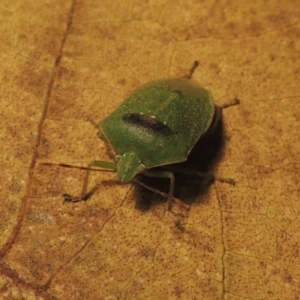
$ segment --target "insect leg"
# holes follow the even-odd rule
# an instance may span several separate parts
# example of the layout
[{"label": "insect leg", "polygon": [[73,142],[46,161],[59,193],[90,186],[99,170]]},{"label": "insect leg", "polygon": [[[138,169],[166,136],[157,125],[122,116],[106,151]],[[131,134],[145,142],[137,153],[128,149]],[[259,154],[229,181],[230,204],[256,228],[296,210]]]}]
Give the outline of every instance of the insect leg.
[{"label": "insect leg", "polygon": [[198,61],[194,61],[193,65],[189,71],[190,72],[186,75],[181,77],[188,79],[191,79],[192,76],[197,67],[198,67],[199,63]]},{"label": "insect leg", "polygon": [[234,185],[235,183],[236,182],[232,179],[231,178],[217,177],[210,173],[201,172],[196,170],[184,168],[181,167],[176,165],[165,165],[167,166],[163,166],[163,168],[168,170],[172,172],[180,173],[182,174],[193,175],[206,178],[223,182]]},{"label": "insect leg", "polygon": [[223,109],[236,105],[240,104],[240,100],[238,98],[234,98],[231,102],[226,103],[221,106],[222,110]]},{"label": "insect leg", "polygon": [[93,161],[87,166],[84,181],[82,188],[81,195],[76,197],[73,196],[69,194],[63,194],[63,196],[66,202],[67,201],[76,202],[86,200],[94,193],[95,189],[94,187],[91,191],[87,192],[88,183],[90,172],[90,171],[95,170],[91,168],[94,167],[98,167],[104,169],[103,171],[116,171],[118,166],[114,163],[103,161]]},{"label": "insect leg", "polygon": [[169,171],[158,171],[144,170],[142,173],[147,176],[149,177],[160,178],[169,178],[170,180],[170,184],[169,193],[172,197],[169,197],[168,199],[167,206],[168,206],[167,210],[170,211],[171,211],[172,207],[173,196],[174,193],[175,178],[173,173]]},{"label": "insect leg", "polygon": [[99,129],[99,124],[95,121],[89,116],[87,116],[87,121],[93,125],[96,129]]},{"label": "insect leg", "polygon": [[219,122],[219,121],[222,117],[222,113],[223,109],[240,104],[240,100],[238,98],[234,98],[231,102],[226,103],[221,106],[219,106],[215,105],[215,112],[212,123],[211,124],[209,128],[205,134],[205,135],[209,135],[213,133],[215,130]]}]

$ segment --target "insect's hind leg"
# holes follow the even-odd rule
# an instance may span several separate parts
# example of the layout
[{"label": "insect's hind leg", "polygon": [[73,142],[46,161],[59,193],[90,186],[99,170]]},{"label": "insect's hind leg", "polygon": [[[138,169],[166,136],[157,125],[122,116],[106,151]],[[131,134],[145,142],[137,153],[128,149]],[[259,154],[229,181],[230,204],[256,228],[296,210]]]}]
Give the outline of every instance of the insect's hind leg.
[{"label": "insect's hind leg", "polygon": [[223,109],[233,106],[240,104],[240,100],[238,98],[234,98],[231,102],[226,103],[221,106],[221,109]]},{"label": "insect's hind leg", "polygon": [[199,65],[199,61],[194,61],[194,62],[190,70],[189,69],[189,73],[183,76],[182,77],[182,78],[191,79],[192,76],[194,72]]},{"label": "insect's hind leg", "polygon": [[209,128],[205,134],[205,135],[209,135],[213,133],[215,130],[220,120],[221,118],[222,120],[222,113],[223,109],[240,104],[240,100],[238,98],[234,98],[231,102],[226,103],[220,106],[215,105],[215,112],[212,123],[211,124]]}]

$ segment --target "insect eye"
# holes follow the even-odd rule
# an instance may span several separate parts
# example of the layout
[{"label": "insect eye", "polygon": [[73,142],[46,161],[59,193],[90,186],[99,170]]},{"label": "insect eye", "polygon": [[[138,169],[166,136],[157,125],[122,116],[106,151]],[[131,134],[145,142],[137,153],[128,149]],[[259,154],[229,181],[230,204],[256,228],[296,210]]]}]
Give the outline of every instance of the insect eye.
[{"label": "insect eye", "polygon": [[121,155],[116,155],[114,158],[115,163],[118,163],[120,161],[121,157]]}]

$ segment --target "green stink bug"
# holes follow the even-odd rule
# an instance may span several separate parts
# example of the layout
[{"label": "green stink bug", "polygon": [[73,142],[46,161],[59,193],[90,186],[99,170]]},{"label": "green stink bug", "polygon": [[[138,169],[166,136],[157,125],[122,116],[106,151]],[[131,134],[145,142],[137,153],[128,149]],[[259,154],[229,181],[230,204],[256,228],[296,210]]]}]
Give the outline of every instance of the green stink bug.
[{"label": "green stink bug", "polygon": [[[192,170],[186,170],[179,168],[176,164],[187,160],[189,154],[197,142],[210,128],[214,127],[220,117],[222,107],[218,107],[213,103],[213,99],[209,91],[200,86],[190,79],[199,62],[195,62],[188,76],[180,78],[173,78],[160,80],[147,83],[136,90],[111,114],[100,122],[97,126],[99,130],[98,135],[108,146],[110,155],[114,162],[98,161],[92,161],[87,168],[78,167],[87,170],[81,194],[78,198],[64,193],[65,201],[78,201],[85,200],[92,194],[87,189],[89,174],[93,167],[98,167],[103,169],[115,171],[120,182],[125,183],[135,181],[149,189],[159,193],[168,198],[168,210],[171,210],[173,199],[188,208],[188,205],[184,204],[173,196],[175,181],[173,172],[178,172],[192,174],[199,176],[210,177],[217,180],[233,183],[232,179],[218,178],[212,175]],[[140,182],[136,177],[140,173],[150,177],[170,178],[170,186],[168,194],[163,193],[147,186]],[[238,104],[238,99],[226,106]],[[65,164],[58,164],[65,167],[72,167]]]}]

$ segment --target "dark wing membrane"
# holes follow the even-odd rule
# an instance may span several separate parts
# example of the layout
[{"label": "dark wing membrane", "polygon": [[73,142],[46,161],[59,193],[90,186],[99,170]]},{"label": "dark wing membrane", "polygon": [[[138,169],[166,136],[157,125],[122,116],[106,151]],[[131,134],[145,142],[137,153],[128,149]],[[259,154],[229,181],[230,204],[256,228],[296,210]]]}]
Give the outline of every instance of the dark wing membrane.
[{"label": "dark wing membrane", "polygon": [[122,119],[129,125],[135,126],[140,128],[151,132],[154,134],[159,135],[157,134],[164,135],[168,135],[175,134],[175,132],[170,128],[166,125],[159,121],[153,118],[143,114],[135,113],[128,113],[123,115]]}]

